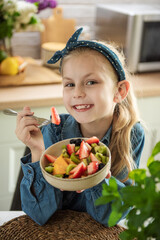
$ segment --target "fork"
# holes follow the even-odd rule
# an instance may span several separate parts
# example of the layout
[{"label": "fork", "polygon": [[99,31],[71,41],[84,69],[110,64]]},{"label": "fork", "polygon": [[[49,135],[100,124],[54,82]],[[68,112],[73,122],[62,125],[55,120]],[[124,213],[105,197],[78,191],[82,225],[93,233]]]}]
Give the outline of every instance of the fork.
[{"label": "fork", "polygon": [[[39,126],[37,127],[41,128],[41,127],[49,124],[50,122],[51,124],[51,120],[50,120],[43,118],[38,117],[33,115],[34,116],[29,116],[37,120]],[[18,113],[12,109],[11,109],[7,108],[9,109],[4,109],[3,112],[5,115],[17,116]]]}]

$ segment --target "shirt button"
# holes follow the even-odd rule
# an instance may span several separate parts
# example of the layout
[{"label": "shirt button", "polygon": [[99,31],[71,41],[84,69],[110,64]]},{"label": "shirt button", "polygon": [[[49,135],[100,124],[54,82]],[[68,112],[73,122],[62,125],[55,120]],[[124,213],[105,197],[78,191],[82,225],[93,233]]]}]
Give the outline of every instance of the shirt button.
[{"label": "shirt button", "polygon": [[31,174],[33,172],[30,170],[28,170],[28,173]]}]

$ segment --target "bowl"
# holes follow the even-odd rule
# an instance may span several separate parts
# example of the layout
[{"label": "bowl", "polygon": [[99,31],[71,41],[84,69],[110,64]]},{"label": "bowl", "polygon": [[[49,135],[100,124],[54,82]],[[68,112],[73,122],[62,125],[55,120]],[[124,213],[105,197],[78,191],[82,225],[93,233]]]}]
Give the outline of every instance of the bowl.
[{"label": "bowl", "polygon": [[[56,143],[52,145],[44,151],[41,157],[40,162],[40,166],[43,176],[47,182],[56,188],[58,188],[67,191],[77,191],[84,190],[90,188],[91,188],[101,182],[107,175],[110,169],[111,165],[111,155],[110,151],[106,145],[105,145],[101,142],[99,142],[99,145],[103,145],[107,147],[109,159],[107,163],[102,169],[95,173],[91,175],[81,178],[77,178],[73,179],[54,177],[56,176],[52,175],[45,171],[45,167],[48,165],[48,161],[45,156],[45,154],[48,154],[53,155],[57,157],[62,153],[62,146],[65,145],[69,144],[71,139],[67,139]],[[86,138],[82,138],[80,139],[87,140],[87,138]],[[74,139],[78,139],[76,138],[71,138]]]}]

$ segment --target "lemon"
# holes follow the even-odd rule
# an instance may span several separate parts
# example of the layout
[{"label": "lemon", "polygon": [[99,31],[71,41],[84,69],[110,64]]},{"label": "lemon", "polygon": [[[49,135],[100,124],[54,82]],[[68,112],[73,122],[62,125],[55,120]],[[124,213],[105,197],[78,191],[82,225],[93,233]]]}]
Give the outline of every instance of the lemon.
[{"label": "lemon", "polygon": [[13,58],[15,57],[8,57],[2,61],[1,64],[1,74],[8,75],[16,75],[18,72],[18,64],[16,59]]}]

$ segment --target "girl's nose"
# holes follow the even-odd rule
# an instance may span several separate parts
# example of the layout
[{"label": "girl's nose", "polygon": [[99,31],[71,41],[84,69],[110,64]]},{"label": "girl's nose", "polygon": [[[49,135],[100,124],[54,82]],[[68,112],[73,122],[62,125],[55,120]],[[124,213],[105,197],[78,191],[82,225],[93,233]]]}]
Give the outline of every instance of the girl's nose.
[{"label": "girl's nose", "polygon": [[74,92],[74,96],[72,97],[77,98],[83,97],[87,94],[85,94],[85,90],[84,87],[80,86],[75,86]]}]

